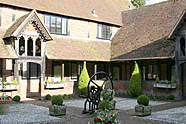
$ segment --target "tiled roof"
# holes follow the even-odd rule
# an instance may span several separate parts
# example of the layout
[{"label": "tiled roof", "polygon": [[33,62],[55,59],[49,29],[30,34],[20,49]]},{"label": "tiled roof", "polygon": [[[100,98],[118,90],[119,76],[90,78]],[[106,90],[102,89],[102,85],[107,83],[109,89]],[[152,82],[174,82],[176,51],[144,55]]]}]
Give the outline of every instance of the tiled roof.
[{"label": "tiled roof", "polygon": [[[114,24],[117,25],[122,25],[121,18],[121,11],[128,10],[130,5],[130,7],[132,7],[131,3],[127,0],[31,0],[33,1],[27,0],[0,0],[0,3],[5,4],[11,5],[24,8],[33,9],[34,9],[51,13],[59,14],[68,16],[80,18],[97,21]],[[93,16],[92,14],[92,10],[95,10],[97,16]]]},{"label": "tiled roof", "polygon": [[14,32],[22,23],[28,16],[30,14],[27,14],[17,19],[7,30],[4,36],[4,38],[10,37]]},{"label": "tiled roof", "polygon": [[5,45],[3,40],[2,39],[5,31],[0,30],[0,58],[8,58],[6,59],[10,58],[13,59],[17,58],[17,55],[16,55],[14,50],[12,46],[10,45]]},{"label": "tiled roof", "polygon": [[71,60],[79,60],[96,61],[110,61],[110,43],[108,42],[93,41],[87,40],[78,40],[74,39],[57,37],[53,36],[53,41],[47,42],[47,50],[46,54],[48,59],[52,59]]},{"label": "tiled roof", "polygon": [[126,60],[131,59],[129,60],[144,59],[163,58],[167,58],[174,57],[174,45],[173,41],[169,41],[167,46],[165,45],[167,42],[167,38],[173,29],[182,14],[183,11],[186,7],[186,0],[179,0],[175,2],[170,1],[144,7],[124,12],[123,11],[122,17],[123,15],[123,26],[117,33],[113,39],[111,47],[111,51],[112,60]]},{"label": "tiled roof", "polygon": [[36,10],[32,10],[31,12],[17,19],[7,30],[3,38],[7,38],[15,35],[16,37],[18,33],[22,31],[29,22],[32,17],[33,22],[34,20],[37,26],[38,25],[40,33],[42,33],[42,34],[47,41],[52,40],[52,39],[48,30],[39,18],[37,14]]}]

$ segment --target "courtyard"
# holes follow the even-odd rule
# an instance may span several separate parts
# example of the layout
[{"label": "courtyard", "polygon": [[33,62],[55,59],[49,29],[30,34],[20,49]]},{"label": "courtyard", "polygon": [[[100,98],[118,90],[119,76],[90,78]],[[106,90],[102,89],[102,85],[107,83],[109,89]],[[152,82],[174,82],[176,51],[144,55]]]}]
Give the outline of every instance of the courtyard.
[{"label": "courtyard", "polygon": [[[44,101],[38,100],[26,101],[22,103],[20,103],[10,104],[9,109],[9,113],[5,115],[0,115],[0,123],[3,124],[51,124],[49,123],[56,124],[60,123],[67,124],[76,124],[74,123],[83,124],[87,124],[89,120],[93,119],[93,115],[89,114],[82,114],[83,108],[83,106],[85,99],[73,99],[69,100],[65,100],[64,103],[67,107],[67,115],[58,117],[50,116],[49,117],[49,113],[48,106],[51,104],[50,101]],[[141,124],[145,123],[146,124],[167,124],[171,123],[182,124],[186,123],[186,118],[185,120],[186,115],[185,110],[186,112],[186,107],[182,107],[186,104],[183,101],[179,102],[171,102],[153,101],[149,102],[151,103],[149,104],[153,106],[153,111],[151,116],[143,117],[138,117],[134,116],[134,106],[137,104],[135,99],[128,98],[124,98],[116,97],[115,100],[117,101],[116,108],[117,109],[118,109],[120,113],[119,118],[121,124],[131,124],[136,123]],[[156,109],[159,108],[159,110]]]}]

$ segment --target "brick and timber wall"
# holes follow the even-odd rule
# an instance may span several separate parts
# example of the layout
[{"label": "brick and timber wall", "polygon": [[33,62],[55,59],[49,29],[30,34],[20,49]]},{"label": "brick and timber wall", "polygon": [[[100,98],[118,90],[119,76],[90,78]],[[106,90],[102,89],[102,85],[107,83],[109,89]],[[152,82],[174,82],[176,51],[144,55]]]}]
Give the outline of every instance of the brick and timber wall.
[{"label": "brick and timber wall", "polygon": [[[180,83],[177,83],[177,85],[175,89],[161,88],[157,88],[153,87],[154,82],[150,81],[143,81],[142,84],[142,93],[145,94],[157,96],[165,96],[174,95],[176,99],[181,99],[182,92],[180,91],[182,91],[181,88],[182,90]],[[114,88],[116,91],[117,92],[123,93],[127,93],[129,89],[129,81],[113,81],[114,87]]]}]

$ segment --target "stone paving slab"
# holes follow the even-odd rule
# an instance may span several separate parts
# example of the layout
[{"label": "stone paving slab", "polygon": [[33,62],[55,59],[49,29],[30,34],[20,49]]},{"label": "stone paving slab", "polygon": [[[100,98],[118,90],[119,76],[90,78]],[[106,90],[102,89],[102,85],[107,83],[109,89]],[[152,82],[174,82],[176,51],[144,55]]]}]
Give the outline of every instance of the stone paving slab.
[{"label": "stone paving slab", "polygon": [[186,124],[186,106],[184,107],[180,107],[166,110],[157,112],[153,112],[151,116],[145,117],[147,119],[154,120],[158,120],[162,121],[175,123],[178,124]]},{"label": "stone paving slab", "polygon": [[[132,109],[136,106],[134,105],[137,105],[136,99],[126,98],[121,98],[117,97],[115,98],[116,102],[116,109],[125,110]],[[68,106],[75,107],[84,108],[84,103],[86,99],[79,99],[77,100],[68,100],[64,101],[64,104]],[[159,105],[169,103],[167,102],[154,101],[150,101],[150,105]]]},{"label": "stone paving slab", "polygon": [[13,105],[9,106],[9,113],[6,115],[0,115],[0,124],[18,124],[33,123],[45,121],[48,121],[60,119],[60,118],[55,117],[51,116],[49,116],[49,112],[48,108],[40,106],[29,104],[11,104]]}]

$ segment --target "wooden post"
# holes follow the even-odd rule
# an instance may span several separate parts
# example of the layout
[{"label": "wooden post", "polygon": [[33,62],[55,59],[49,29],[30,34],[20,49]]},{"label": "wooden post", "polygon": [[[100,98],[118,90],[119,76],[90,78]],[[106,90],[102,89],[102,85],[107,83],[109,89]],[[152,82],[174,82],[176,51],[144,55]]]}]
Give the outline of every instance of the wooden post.
[{"label": "wooden post", "polygon": [[[95,62],[94,67],[94,73],[98,72],[97,71],[97,64]],[[97,76],[95,76],[95,80],[97,80]]]},{"label": "wooden post", "polygon": [[62,63],[62,71],[61,69],[62,74],[62,78],[64,78],[64,63]]}]

